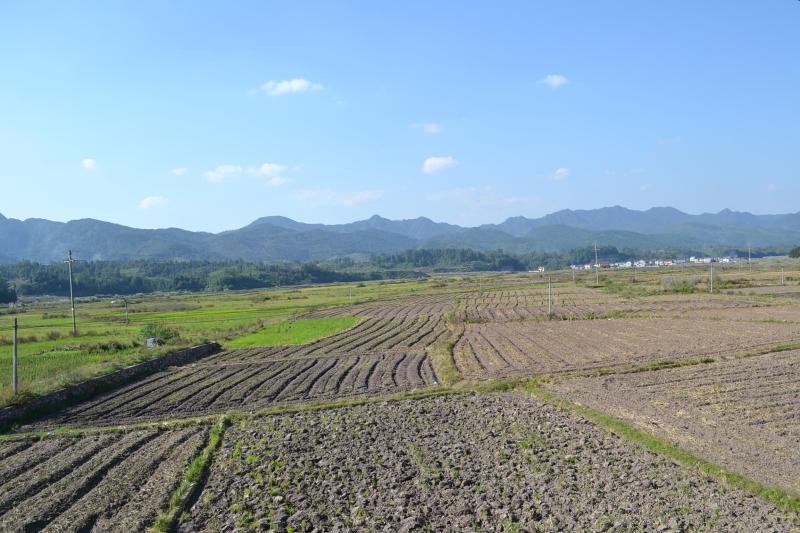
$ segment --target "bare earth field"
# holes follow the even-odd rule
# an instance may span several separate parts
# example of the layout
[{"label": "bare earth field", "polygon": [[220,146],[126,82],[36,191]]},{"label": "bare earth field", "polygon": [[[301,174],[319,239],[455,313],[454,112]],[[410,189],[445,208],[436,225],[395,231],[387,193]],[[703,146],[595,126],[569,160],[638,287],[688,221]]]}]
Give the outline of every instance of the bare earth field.
[{"label": "bare earth field", "polygon": [[412,317],[419,315],[440,315],[450,310],[458,298],[459,294],[442,294],[438,295],[418,296],[410,298],[385,299],[380,301],[332,308],[305,314],[304,318],[313,318],[333,316],[352,315],[377,318]]},{"label": "bare earth field", "polygon": [[728,490],[711,480],[698,477],[653,454],[636,448],[580,419],[520,393],[453,396],[265,418],[230,429],[204,489],[180,531],[229,531],[246,528],[305,531],[360,530],[404,531],[415,530],[443,531],[472,530],[584,531],[618,530],[679,531],[786,531],[794,519],[743,492]]},{"label": "bare earth field", "polygon": [[707,356],[752,348],[773,343],[800,340],[800,324],[714,322],[680,319],[608,319],[598,320],[467,324],[463,336],[454,348],[454,363],[463,376],[478,378],[497,377],[552,373]]},{"label": "bare earth field", "polygon": [[188,464],[204,445],[207,431],[204,427],[165,431],[150,430],[100,434],[82,437],[63,437],[0,443],[0,531],[144,531],[153,523],[160,509],[166,507],[169,498],[179,483]]},{"label": "bare earth field", "polygon": [[[663,295],[626,299],[585,288],[553,288],[550,311],[555,318],[562,320],[574,320],[600,318],[618,315],[644,316],[667,312],[683,312],[690,309],[703,310],[732,309],[740,309],[769,305],[768,303],[743,297],[733,298],[728,296],[700,294],[696,295]],[[548,289],[516,289],[514,290],[490,291],[462,298],[457,313],[458,319],[467,322],[505,322],[548,318]]]},{"label": "bare earth field", "polygon": [[[772,305],[747,308],[746,312],[741,309],[723,308],[689,308],[681,311],[665,310],[654,313],[658,317],[666,319],[679,318],[686,318],[712,320],[719,320],[743,322],[787,322],[800,323],[800,305],[776,304]],[[715,327],[712,323],[708,327]]]},{"label": "bare earth field", "polygon": [[258,348],[251,350],[233,350],[206,358],[204,362],[267,360],[276,360],[333,354],[351,354],[396,351],[406,351],[423,350],[448,331],[444,321],[440,316],[422,315],[395,319],[380,319],[370,318],[363,320],[351,329],[305,345],[289,346],[278,346],[270,348]]},{"label": "bare earth field", "polygon": [[[624,297],[590,288],[559,286],[554,292],[554,321],[547,318],[547,289],[530,287],[541,276],[512,278],[462,280],[447,293],[395,297],[336,307],[292,317],[359,316],[353,328],[303,344],[223,350],[186,366],[169,368],[12,429],[18,434],[0,438],[0,531],[144,531],[244,531],[800,531],[800,452],[800,350],[788,351],[800,342],[800,306],[790,298],[740,294],[670,294]],[[784,488],[786,499],[717,474],[702,474],[696,463],[664,451],[670,444],[767,486]],[[635,427],[658,439],[659,447],[631,434]],[[556,399],[528,378],[545,377]],[[690,366],[651,370],[669,364]]]},{"label": "bare earth field", "polygon": [[795,350],[745,358],[718,363],[640,373],[575,379],[554,383],[551,388],[573,400],[597,409],[601,409],[663,436],[707,459],[747,475],[762,482],[800,492],[800,454],[798,450],[800,435],[800,352]]},{"label": "bare earth field", "polygon": [[160,373],[98,398],[67,409],[57,417],[37,423],[33,428],[47,428],[64,425],[77,426],[130,423],[182,416],[188,417],[230,411],[247,411],[281,404],[370,395],[389,394],[437,385],[437,379],[426,352],[393,352],[387,353],[331,356],[252,363],[239,363],[226,358],[218,364],[206,364]]}]

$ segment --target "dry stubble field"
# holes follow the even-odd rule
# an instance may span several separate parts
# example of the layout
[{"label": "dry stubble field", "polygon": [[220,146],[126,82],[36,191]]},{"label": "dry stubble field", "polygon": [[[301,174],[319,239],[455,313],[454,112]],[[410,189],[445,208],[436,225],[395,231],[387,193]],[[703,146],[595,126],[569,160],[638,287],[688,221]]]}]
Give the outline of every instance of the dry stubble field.
[{"label": "dry stubble field", "polygon": [[[547,320],[543,289],[497,278],[495,285],[430,296],[406,297],[315,311],[311,316],[358,316],[362,319],[349,330],[303,345],[226,350],[191,365],[166,370],[15,429],[0,445],[0,530],[137,530],[157,522],[160,529],[220,531],[256,529],[293,530],[531,530],[791,531],[799,528],[796,478],[800,480],[800,460],[791,442],[797,442],[800,413],[797,351],[788,350],[800,341],[800,321],[762,320],[764,310],[800,317],[794,301],[778,295],[652,295],[628,298],[586,287],[555,286],[556,320]],[[667,447],[676,445],[704,460],[763,483],[763,487],[732,480],[647,450],[646,438],[618,429],[626,422]],[[222,414],[232,420],[216,454],[203,455],[211,426]],[[530,396],[529,380],[544,380],[558,396]],[[204,473],[181,492],[196,466]],[[763,488],[782,487],[778,498]],[[562,398],[592,407],[587,412]]]}]

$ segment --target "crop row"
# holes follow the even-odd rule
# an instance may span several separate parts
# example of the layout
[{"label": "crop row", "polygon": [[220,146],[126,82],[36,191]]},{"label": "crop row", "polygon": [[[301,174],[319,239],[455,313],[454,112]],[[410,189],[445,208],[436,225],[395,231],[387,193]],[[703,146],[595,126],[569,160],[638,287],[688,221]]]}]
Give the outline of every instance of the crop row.
[{"label": "crop row", "polygon": [[794,491],[800,491],[800,455],[797,450],[797,443],[800,439],[800,398],[798,386],[800,382],[800,351],[795,350],[731,360],[710,364],[623,375],[568,380],[554,385],[558,391],[582,403],[603,409],[673,439],[677,439],[695,453],[768,484],[781,486]]},{"label": "crop row", "polygon": [[765,304],[743,298],[735,299],[727,297],[702,296],[677,300],[667,295],[663,295],[628,301],[584,289],[564,289],[558,288],[549,298],[547,292],[539,289],[525,290],[488,292],[478,297],[465,298],[458,309],[457,317],[468,322],[503,322],[542,318],[549,313],[561,319],[590,319],[621,312],[644,315],[657,315],[701,310],[714,312],[722,310],[750,310]]},{"label": "crop row", "polygon": [[43,421],[40,425],[46,427],[62,424],[80,425],[97,424],[101,425],[176,416],[190,416],[235,410],[250,410],[280,403],[302,402],[353,396],[385,394],[436,385],[437,379],[429,358],[424,351],[333,356],[254,363],[237,363],[207,364],[163,372],[103,396],[68,409],[56,419]]},{"label": "crop row", "polygon": [[7,442],[0,445],[0,531],[144,531],[153,523],[159,510],[165,507],[171,494],[180,482],[186,466],[205,444],[207,430],[200,428],[165,431],[152,430],[102,434],[83,437],[50,438],[39,441]]},{"label": "crop row", "polygon": [[436,295],[427,295],[390,299],[325,309],[306,314],[303,318],[318,318],[336,316],[354,315],[377,318],[412,317],[422,315],[440,315],[451,309],[458,297],[456,294],[440,294]]},{"label": "crop row", "polygon": [[274,360],[344,353],[350,354],[383,351],[410,351],[422,350],[434,342],[442,335],[446,333],[446,327],[441,317],[424,315],[392,319],[381,319],[369,318],[362,321],[350,329],[305,345],[280,346],[268,348],[264,347],[228,351],[209,357],[205,361],[214,363],[225,361],[236,362]]},{"label": "crop row", "polygon": [[651,319],[616,319],[610,320],[468,324],[454,350],[455,365],[463,375],[482,378],[536,373],[537,374],[596,368],[609,366],[706,356],[722,352],[746,349],[771,343],[800,340],[800,326],[793,324],[743,322],[699,321],[680,319],[659,320]]}]

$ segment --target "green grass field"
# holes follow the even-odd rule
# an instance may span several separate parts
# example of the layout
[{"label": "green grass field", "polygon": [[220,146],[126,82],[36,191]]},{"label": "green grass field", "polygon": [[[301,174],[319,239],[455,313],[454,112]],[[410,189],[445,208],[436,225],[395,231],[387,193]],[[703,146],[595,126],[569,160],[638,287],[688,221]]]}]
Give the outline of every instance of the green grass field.
[{"label": "green grass field", "polygon": [[260,346],[294,345],[307,343],[341,332],[354,326],[359,320],[356,316],[320,318],[299,320],[291,320],[267,325],[256,332],[235,338],[225,345],[232,348],[240,348]]}]

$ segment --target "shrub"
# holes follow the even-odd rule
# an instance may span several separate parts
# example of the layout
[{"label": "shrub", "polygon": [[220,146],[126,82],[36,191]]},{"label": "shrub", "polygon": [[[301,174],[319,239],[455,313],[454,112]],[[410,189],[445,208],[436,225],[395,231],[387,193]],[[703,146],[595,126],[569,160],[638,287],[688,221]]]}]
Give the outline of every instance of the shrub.
[{"label": "shrub", "polygon": [[683,281],[674,282],[671,287],[671,292],[676,293],[680,293],[684,294],[695,293],[697,289],[696,285],[690,281],[682,280]]},{"label": "shrub", "polygon": [[152,324],[147,324],[142,328],[141,333],[145,339],[148,338],[154,338],[159,339],[165,342],[169,342],[180,338],[180,334],[177,330],[170,328],[163,324],[159,323],[150,323]]}]

